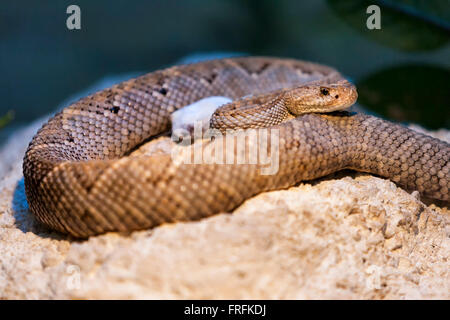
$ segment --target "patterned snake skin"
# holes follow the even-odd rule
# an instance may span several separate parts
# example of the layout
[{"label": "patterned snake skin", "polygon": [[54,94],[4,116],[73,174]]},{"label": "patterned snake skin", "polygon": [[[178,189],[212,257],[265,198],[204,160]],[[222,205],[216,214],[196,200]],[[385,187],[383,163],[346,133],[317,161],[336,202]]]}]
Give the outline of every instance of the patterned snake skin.
[{"label": "patterned snake skin", "polygon": [[[314,179],[345,168],[371,173],[388,178],[407,189],[416,190],[428,197],[449,201],[450,145],[446,143],[396,124],[371,116],[342,112],[326,114],[311,113],[287,119],[285,109],[275,114],[276,121],[270,120],[272,113],[263,107],[263,116],[254,113],[262,105],[278,96],[272,92],[280,92],[285,100],[292,96],[284,89],[318,82],[322,86],[318,95],[335,96],[333,84],[343,80],[334,69],[311,63],[287,59],[247,57],[211,61],[174,67],[152,73],[127,81],[84,98],[58,113],[41,128],[31,142],[25,155],[23,167],[27,198],[32,212],[38,220],[53,229],[79,237],[86,237],[111,231],[128,231],[153,227],[165,222],[196,220],[214,214],[231,210],[250,197],[264,191],[289,187],[303,180]],[[214,114],[211,124],[219,128],[231,118],[244,119],[258,118],[257,124],[279,132],[277,146],[269,142],[269,148],[279,148],[279,168],[275,175],[263,175],[260,171],[262,164],[186,164],[173,161],[171,155],[129,156],[131,150],[151,137],[170,129],[170,115],[177,109],[209,96],[225,96],[238,99],[250,94],[254,95],[221,108]],[[219,148],[220,137],[209,144],[212,149]],[[259,105],[259,97],[270,97],[264,102]],[[249,98],[251,107],[241,106]]]}]

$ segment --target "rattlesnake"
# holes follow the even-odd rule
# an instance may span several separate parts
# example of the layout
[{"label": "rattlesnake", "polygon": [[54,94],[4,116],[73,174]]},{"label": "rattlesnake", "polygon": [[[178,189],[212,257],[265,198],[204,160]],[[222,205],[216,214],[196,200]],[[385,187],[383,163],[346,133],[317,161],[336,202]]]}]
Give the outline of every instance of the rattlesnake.
[{"label": "rattlesnake", "polygon": [[[342,109],[356,101],[356,89],[331,67],[291,59],[244,57],[209,61],[172,67],[129,80],[81,99],[54,116],[37,133],[28,147],[23,164],[26,195],[32,212],[38,220],[53,229],[79,237],[85,237],[110,231],[127,231],[148,228],[167,222],[194,220],[231,210],[253,195],[265,191],[289,187],[301,181],[314,179],[345,168],[372,173],[389,179],[408,189],[417,190],[425,196],[449,201],[450,144],[393,123],[368,115],[344,112],[299,114],[303,112],[322,112]],[[217,109],[211,120],[211,125],[223,131],[240,125],[244,128],[267,127],[278,132],[278,140],[268,146],[279,151],[279,168],[275,174],[267,175],[260,174],[261,164],[179,163],[173,160],[169,154],[150,156],[128,156],[131,150],[151,137],[171,128],[170,116],[176,110],[208,96],[226,96],[236,101]],[[210,142],[214,150],[225,136]]]}]

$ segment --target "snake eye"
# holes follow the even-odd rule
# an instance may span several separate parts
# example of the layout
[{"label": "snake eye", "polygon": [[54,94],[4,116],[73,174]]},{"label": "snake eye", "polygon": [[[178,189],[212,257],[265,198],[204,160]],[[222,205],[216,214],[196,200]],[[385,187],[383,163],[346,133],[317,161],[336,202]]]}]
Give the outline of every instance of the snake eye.
[{"label": "snake eye", "polygon": [[321,88],[320,90],[323,95],[328,95],[329,93],[328,89],[324,88]]}]

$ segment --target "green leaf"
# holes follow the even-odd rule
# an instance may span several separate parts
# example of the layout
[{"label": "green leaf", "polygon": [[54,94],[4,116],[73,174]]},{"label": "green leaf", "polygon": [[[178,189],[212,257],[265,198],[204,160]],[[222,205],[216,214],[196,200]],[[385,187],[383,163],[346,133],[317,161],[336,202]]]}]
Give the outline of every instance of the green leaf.
[{"label": "green leaf", "polygon": [[5,116],[0,117],[0,129],[1,129],[7,125],[13,120],[14,116],[14,112],[11,110],[4,115]]},{"label": "green leaf", "polygon": [[380,71],[357,83],[359,97],[358,102],[385,117],[400,122],[406,121],[420,124],[431,129],[444,128],[450,128],[450,110],[449,106],[450,96],[450,71],[436,66],[424,65],[404,65]]},{"label": "green leaf", "polygon": [[[363,0],[326,0],[334,12],[352,27],[368,38],[387,46],[405,51],[423,51],[432,50],[446,45],[450,39],[450,0],[373,0],[369,1]],[[379,5],[381,14],[381,29],[377,29],[369,30],[366,25],[367,20],[371,14],[366,13],[366,8],[371,5]]]}]

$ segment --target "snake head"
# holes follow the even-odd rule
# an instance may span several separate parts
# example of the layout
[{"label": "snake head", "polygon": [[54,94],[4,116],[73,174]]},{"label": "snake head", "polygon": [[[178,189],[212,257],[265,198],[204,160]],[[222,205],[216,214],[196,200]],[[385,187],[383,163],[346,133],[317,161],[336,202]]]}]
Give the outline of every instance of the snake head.
[{"label": "snake head", "polygon": [[292,114],[297,115],[305,113],[320,112],[329,112],[346,109],[356,102],[358,95],[355,86],[346,80],[341,80],[331,84],[326,84],[316,83],[298,87],[287,91],[285,95],[285,102],[288,109]]}]

